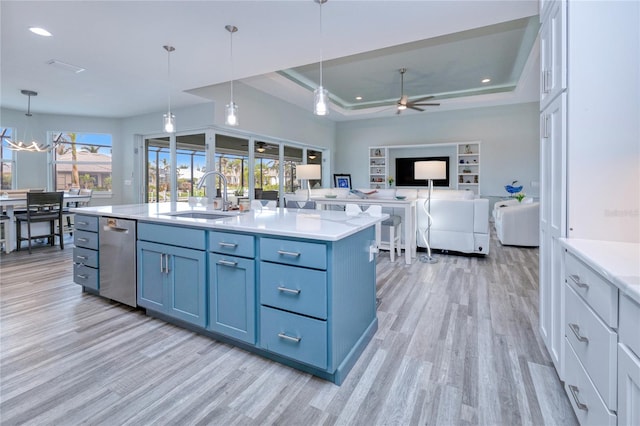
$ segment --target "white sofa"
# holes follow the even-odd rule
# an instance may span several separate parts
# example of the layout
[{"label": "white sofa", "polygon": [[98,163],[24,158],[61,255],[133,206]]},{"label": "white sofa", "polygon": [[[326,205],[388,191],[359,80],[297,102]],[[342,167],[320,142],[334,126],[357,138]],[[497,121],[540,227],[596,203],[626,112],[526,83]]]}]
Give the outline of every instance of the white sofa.
[{"label": "white sofa", "polygon": [[539,246],[540,219],[539,216],[539,202],[531,202],[529,203],[521,203],[508,205],[494,209],[495,213],[495,222],[496,234],[501,244],[506,245],[524,246],[535,247]]},{"label": "white sofa", "polygon": [[[470,191],[446,190],[433,190],[431,205],[431,213],[432,221],[430,233],[431,249],[448,250],[465,253],[488,255],[490,246],[489,225],[489,199],[476,198],[474,193]],[[428,220],[425,203],[428,198],[428,190],[418,190],[417,219],[417,246],[427,248],[426,237],[426,232],[428,225]]]}]

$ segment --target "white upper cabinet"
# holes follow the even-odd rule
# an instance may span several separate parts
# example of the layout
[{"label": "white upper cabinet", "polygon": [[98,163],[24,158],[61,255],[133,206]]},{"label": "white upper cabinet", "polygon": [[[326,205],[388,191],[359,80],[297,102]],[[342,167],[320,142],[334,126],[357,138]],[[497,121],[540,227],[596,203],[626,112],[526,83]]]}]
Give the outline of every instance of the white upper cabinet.
[{"label": "white upper cabinet", "polygon": [[542,110],[560,93],[567,87],[566,66],[567,33],[566,28],[566,3],[563,1],[556,1],[547,5],[549,16],[542,23],[540,34],[540,62],[541,66],[540,83],[540,109]]}]

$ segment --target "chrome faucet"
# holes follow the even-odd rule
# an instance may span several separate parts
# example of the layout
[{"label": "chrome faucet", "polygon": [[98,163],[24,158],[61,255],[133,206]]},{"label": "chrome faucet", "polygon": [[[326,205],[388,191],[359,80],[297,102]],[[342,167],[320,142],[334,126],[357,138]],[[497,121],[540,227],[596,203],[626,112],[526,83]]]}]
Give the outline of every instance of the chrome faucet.
[{"label": "chrome faucet", "polygon": [[228,200],[228,193],[227,195],[228,183],[227,179],[221,172],[213,170],[215,171],[210,171],[205,173],[200,179],[196,186],[196,189],[200,189],[204,184],[207,177],[211,175],[215,175],[219,176],[222,181],[223,185],[222,198],[222,211],[228,211],[230,204]]}]

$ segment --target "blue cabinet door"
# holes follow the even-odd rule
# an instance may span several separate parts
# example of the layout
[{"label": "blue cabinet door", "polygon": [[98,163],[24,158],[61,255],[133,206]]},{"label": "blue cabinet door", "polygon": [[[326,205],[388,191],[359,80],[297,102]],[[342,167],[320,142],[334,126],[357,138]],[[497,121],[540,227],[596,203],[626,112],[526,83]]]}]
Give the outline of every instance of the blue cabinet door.
[{"label": "blue cabinet door", "polygon": [[167,314],[176,318],[204,328],[206,324],[206,260],[204,251],[168,246],[165,249],[169,259],[168,271],[166,271],[167,278],[168,300]]},{"label": "blue cabinet door", "polygon": [[205,252],[196,250],[142,241],[138,241],[138,284],[137,301],[138,305],[157,312],[162,313],[204,328],[207,322],[206,307],[206,263]]},{"label": "blue cabinet door", "polygon": [[160,312],[165,312],[165,307],[167,304],[165,288],[165,275],[164,270],[166,261],[165,257],[165,246],[160,244],[138,241],[137,248],[138,273],[137,292],[137,304],[145,308]]},{"label": "blue cabinet door", "polygon": [[256,313],[255,268],[255,260],[213,253],[209,253],[209,283],[210,287],[209,306],[210,316],[209,329],[239,340],[252,344],[256,342],[255,331],[256,327],[255,322]]}]

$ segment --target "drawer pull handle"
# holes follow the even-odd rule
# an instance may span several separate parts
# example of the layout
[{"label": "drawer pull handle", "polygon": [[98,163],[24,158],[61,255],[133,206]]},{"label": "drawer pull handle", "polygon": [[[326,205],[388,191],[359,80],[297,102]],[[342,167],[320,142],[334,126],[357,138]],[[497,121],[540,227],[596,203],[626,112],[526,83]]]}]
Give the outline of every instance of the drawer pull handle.
[{"label": "drawer pull handle", "polygon": [[301,293],[301,290],[297,289],[292,289],[280,286],[276,287],[279,291],[293,294],[297,295]]},{"label": "drawer pull handle", "polygon": [[289,336],[284,333],[278,333],[278,337],[287,340],[292,341],[296,343],[298,343],[301,341],[301,337],[295,337]]},{"label": "drawer pull handle", "polygon": [[84,280],[88,279],[88,275],[78,274],[77,273],[76,277]]},{"label": "drawer pull handle", "polygon": [[588,406],[585,404],[579,401],[578,395],[579,391],[578,387],[573,385],[568,385],[568,387],[573,397],[576,404],[577,408],[584,411],[588,411]]},{"label": "drawer pull handle", "polygon": [[579,287],[582,288],[589,288],[589,285],[585,283],[581,282],[580,277],[577,275],[570,275],[571,280]]},{"label": "drawer pull handle", "polygon": [[589,339],[586,337],[580,334],[580,329],[578,325],[577,324],[569,323],[569,327],[579,341],[582,342],[589,343]]},{"label": "drawer pull handle", "polygon": [[81,225],[89,225],[89,223],[87,222],[82,221],[78,221],[78,224]]},{"label": "drawer pull handle", "polygon": [[87,260],[88,258],[87,256],[79,255],[77,255],[76,258],[82,260]]},{"label": "drawer pull handle", "polygon": [[78,240],[78,241],[83,242],[87,242],[90,240],[86,238],[79,237]]},{"label": "drawer pull handle", "polygon": [[223,247],[232,248],[236,248],[237,246],[237,244],[236,243],[220,242],[219,241],[219,246]]},{"label": "drawer pull handle", "polygon": [[225,260],[219,260],[218,259],[217,264],[226,266],[235,267],[237,266],[237,262]]},{"label": "drawer pull handle", "polygon": [[281,255],[288,256],[297,257],[301,256],[299,252],[291,252],[282,250],[278,250],[277,253]]}]

